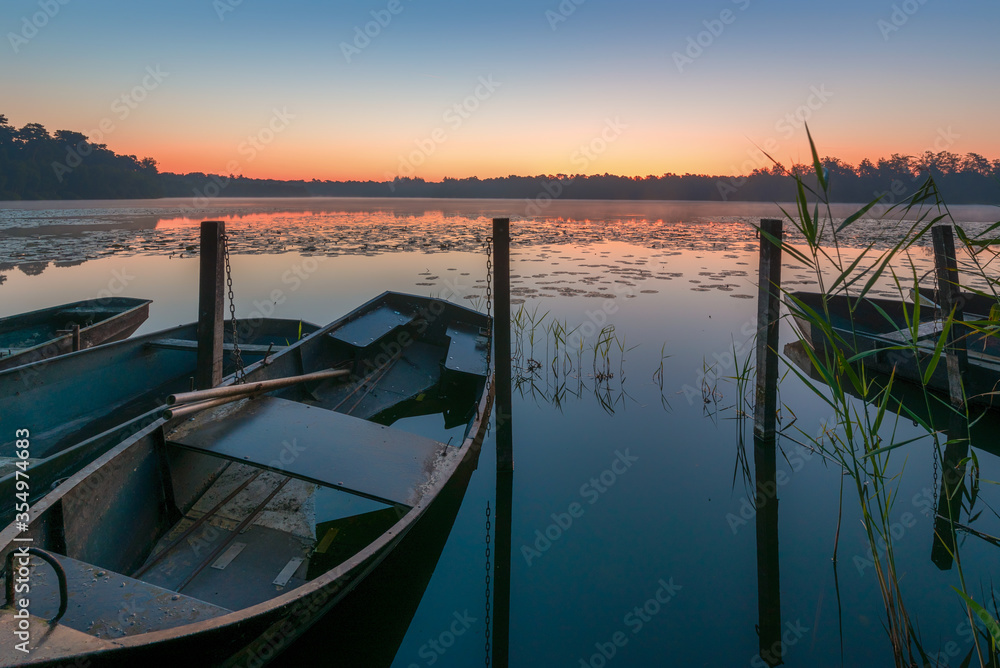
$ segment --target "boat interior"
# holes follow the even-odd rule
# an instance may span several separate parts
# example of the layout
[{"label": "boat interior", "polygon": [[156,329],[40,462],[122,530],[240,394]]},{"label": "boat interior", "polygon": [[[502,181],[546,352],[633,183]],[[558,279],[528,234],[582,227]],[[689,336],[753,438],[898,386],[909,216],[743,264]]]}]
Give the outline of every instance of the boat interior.
[{"label": "boat interior", "polygon": [[[836,296],[829,301],[831,322],[834,328],[843,332],[855,331],[859,334],[877,336],[889,345],[906,345],[915,338],[907,322],[913,320],[914,305],[897,300],[873,298],[867,298],[853,303],[853,313],[849,311],[847,298]],[[991,301],[976,295],[967,295],[964,300],[965,304],[964,320],[971,326],[963,326],[968,352],[993,357],[1000,357],[1000,337],[997,332],[982,332],[990,327],[992,310]],[[916,329],[916,342],[932,347],[945,324],[939,309],[932,304],[920,307],[919,323]],[[822,301],[820,293],[804,292],[794,292],[793,296],[818,313],[822,313]],[[792,306],[793,314],[798,309]]]},{"label": "boat interior", "polygon": [[[34,425],[35,457],[47,457],[132,419],[161,405],[165,396],[191,389],[197,360],[197,327],[191,324],[136,338],[0,372],[0,396],[6,396],[4,409],[0,413],[0,457],[9,457],[14,449],[13,435],[14,423]],[[237,320],[237,330],[243,361],[250,365],[268,354],[274,355],[320,327],[297,320],[259,319],[255,321]],[[231,324],[227,322],[224,334],[223,374],[234,372]]]},{"label": "boat interior", "polygon": [[23,349],[33,347],[66,333],[75,325],[84,328],[88,327],[118,315],[129,309],[141,305],[145,300],[117,297],[109,297],[101,299],[75,303],[16,316],[0,319],[0,350],[4,355]]},{"label": "boat interior", "polygon": [[[247,374],[251,381],[334,368],[350,368],[351,375],[296,385],[255,398],[247,398],[149,427],[104,455],[89,470],[57,488],[36,506],[41,511],[28,529],[35,545],[56,554],[68,580],[68,608],[59,625],[103,641],[194,623],[268,601],[331,570],[382,537],[388,547],[402,536],[383,536],[466,455],[465,440],[476,426],[486,385],[489,349],[484,315],[450,304],[439,314],[426,311],[426,302],[389,293],[330,329],[318,333]],[[32,569],[33,615],[49,619],[59,608],[55,571],[41,563]]]}]

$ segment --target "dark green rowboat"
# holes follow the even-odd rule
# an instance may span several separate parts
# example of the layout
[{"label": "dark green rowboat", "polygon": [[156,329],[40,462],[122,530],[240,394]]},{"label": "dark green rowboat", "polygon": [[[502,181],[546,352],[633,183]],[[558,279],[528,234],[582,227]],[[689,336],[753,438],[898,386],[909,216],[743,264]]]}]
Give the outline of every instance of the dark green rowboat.
[{"label": "dark green rowboat", "polygon": [[[150,300],[120,297],[107,297],[76,302],[22,314],[0,318],[0,371],[28,363],[109,342],[119,341],[128,337],[148,318]],[[74,342],[74,327],[79,327],[79,338]]]}]

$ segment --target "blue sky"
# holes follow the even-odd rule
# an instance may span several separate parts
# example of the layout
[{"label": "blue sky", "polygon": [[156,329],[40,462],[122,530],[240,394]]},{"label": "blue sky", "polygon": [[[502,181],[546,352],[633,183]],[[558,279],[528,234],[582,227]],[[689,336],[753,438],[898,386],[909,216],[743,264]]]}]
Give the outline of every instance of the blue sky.
[{"label": "blue sky", "polygon": [[[89,133],[107,119],[115,126],[103,139],[115,151],[155,157],[166,171],[220,171],[233,162],[246,175],[282,178],[376,178],[409,173],[430,178],[583,171],[595,173],[729,172],[745,163],[755,144],[776,146],[779,160],[805,160],[807,146],[801,120],[807,117],[822,152],[851,161],[939,148],[1000,158],[1000,140],[992,116],[1000,101],[996,77],[1000,51],[992,31],[1000,24],[1000,3],[943,1],[802,3],[737,0],[683,4],[596,0],[481,2],[390,0],[334,3],[209,0],[162,2],[8,0],[0,11],[0,83],[5,94],[0,110],[16,125],[32,122]],[[626,127],[579,171],[579,147],[597,145],[608,120]],[[126,118],[111,105],[143,84],[150,66],[167,74],[153,87],[138,91]],[[251,160],[238,148],[253,137],[270,140]],[[294,118],[272,137],[264,129],[281,111]],[[456,103],[462,106],[459,127],[444,120]],[[499,84],[483,96],[480,77]],[[934,145],[944,130],[952,140]],[[354,40],[366,27],[374,36]]]}]

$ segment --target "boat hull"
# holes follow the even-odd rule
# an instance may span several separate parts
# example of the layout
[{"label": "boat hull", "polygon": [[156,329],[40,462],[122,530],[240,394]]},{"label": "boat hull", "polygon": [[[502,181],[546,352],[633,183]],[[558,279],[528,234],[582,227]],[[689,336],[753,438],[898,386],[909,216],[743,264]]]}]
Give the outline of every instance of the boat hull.
[{"label": "boat hull", "polygon": [[[120,341],[132,335],[148,317],[150,300],[115,297],[103,299],[93,299],[11,317],[0,319],[0,338],[8,339],[7,345],[15,339],[24,335],[18,332],[51,330],[54,334],[63,333],[41,342],[36,343],[29,338],[31,344],[11,354],[0,357],[0,371],[75,351],[73,335],[67,331],[75,324],[80,326],[80,350],[106,343]],[[96,319],[91,325],[81,324]],[[109,317],[101,317],[109,313],[114,313]]]},{"label": "boat hull", "polygon": [[[801,307],[802,303],[819,314],[823,313],[821,294],[795,291],[786,302],[802,341],[823,358],[837,349],[849,358],[864,353],[859,362],[865,367],[882,374],[893,374],[897,379],[923,385],[925,374],[932,360],[940,328],[936,323],[933,307],[922,307],[920,315],[920,335],[916,347],[909,342],[909,334],[902,336],[898,333],[907,328],[906,308],[912,320],[912,306],[896,300],[880,299],[866,299],[860,304],[850,302],[843,296],[828,297],[827,304],[835,337],[833,341],[820,325],[809,318]],[[963,381],[966,395],[971,403],[992,408],[1000,407],[1000,400],[992,394],[1000,389],[1000,359],[995,355],[996,337],[979,337],[970,339],[968,352],[969,362]],[[947,366],[942,359],[927,380],[927,388],[947,395],[949,389]],[[987,317],[976,314],[968,317],[978,319]]]}]

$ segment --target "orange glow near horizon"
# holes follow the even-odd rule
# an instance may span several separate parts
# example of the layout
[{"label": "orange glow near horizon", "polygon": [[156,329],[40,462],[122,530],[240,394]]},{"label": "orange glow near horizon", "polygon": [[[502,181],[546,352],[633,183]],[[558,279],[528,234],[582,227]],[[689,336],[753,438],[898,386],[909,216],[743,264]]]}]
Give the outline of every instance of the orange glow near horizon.
[{"label": "orange glow near horizon", "polygon": [[[146,127],[113,134],[104,141],[115,153],[155,158],[160,172],[234,174],[250,178],[283,180],[386,181],[399,174],[437,182],[445,178],[487,178],[549,174],[613,174],[627,177],[668,174],[741,175],[772,164],[757,148],[767,149],[783,165],[812,162],[804,131],[789,139],[757,138],[735,133],[706,139],[706,135],[676,136],[666,130],[643,128],[606,143],[591,129],[592,143],[567,140],[565,135],[548,138],[543,132],[516,134],[518,141],[505,144],[481,135],[437,143],[430,152],[418,148],[428,137],[400,141],[401,130],[391,137],[368,141],[373,134],[360,132],[354,137],[332,134],[309,141],[301,133],[278,135],[269,143],[247,141],[249,136],[201,129],[193,137],[176,130],[169,134]],[[856,167],[865,158],[876,162],[895,153],[918,156],[926,150],[946,150],[962,155],[972,150],[994,160],[1000,156],[1000,141],[989,141],[978,147],[972,138],[946,141],[944,131],[926,138],[923,143],[903,149],[889,137],[876,138],[869,133],[825,133],[825,141],[818,140],[820,155],[836,157]]]}]

